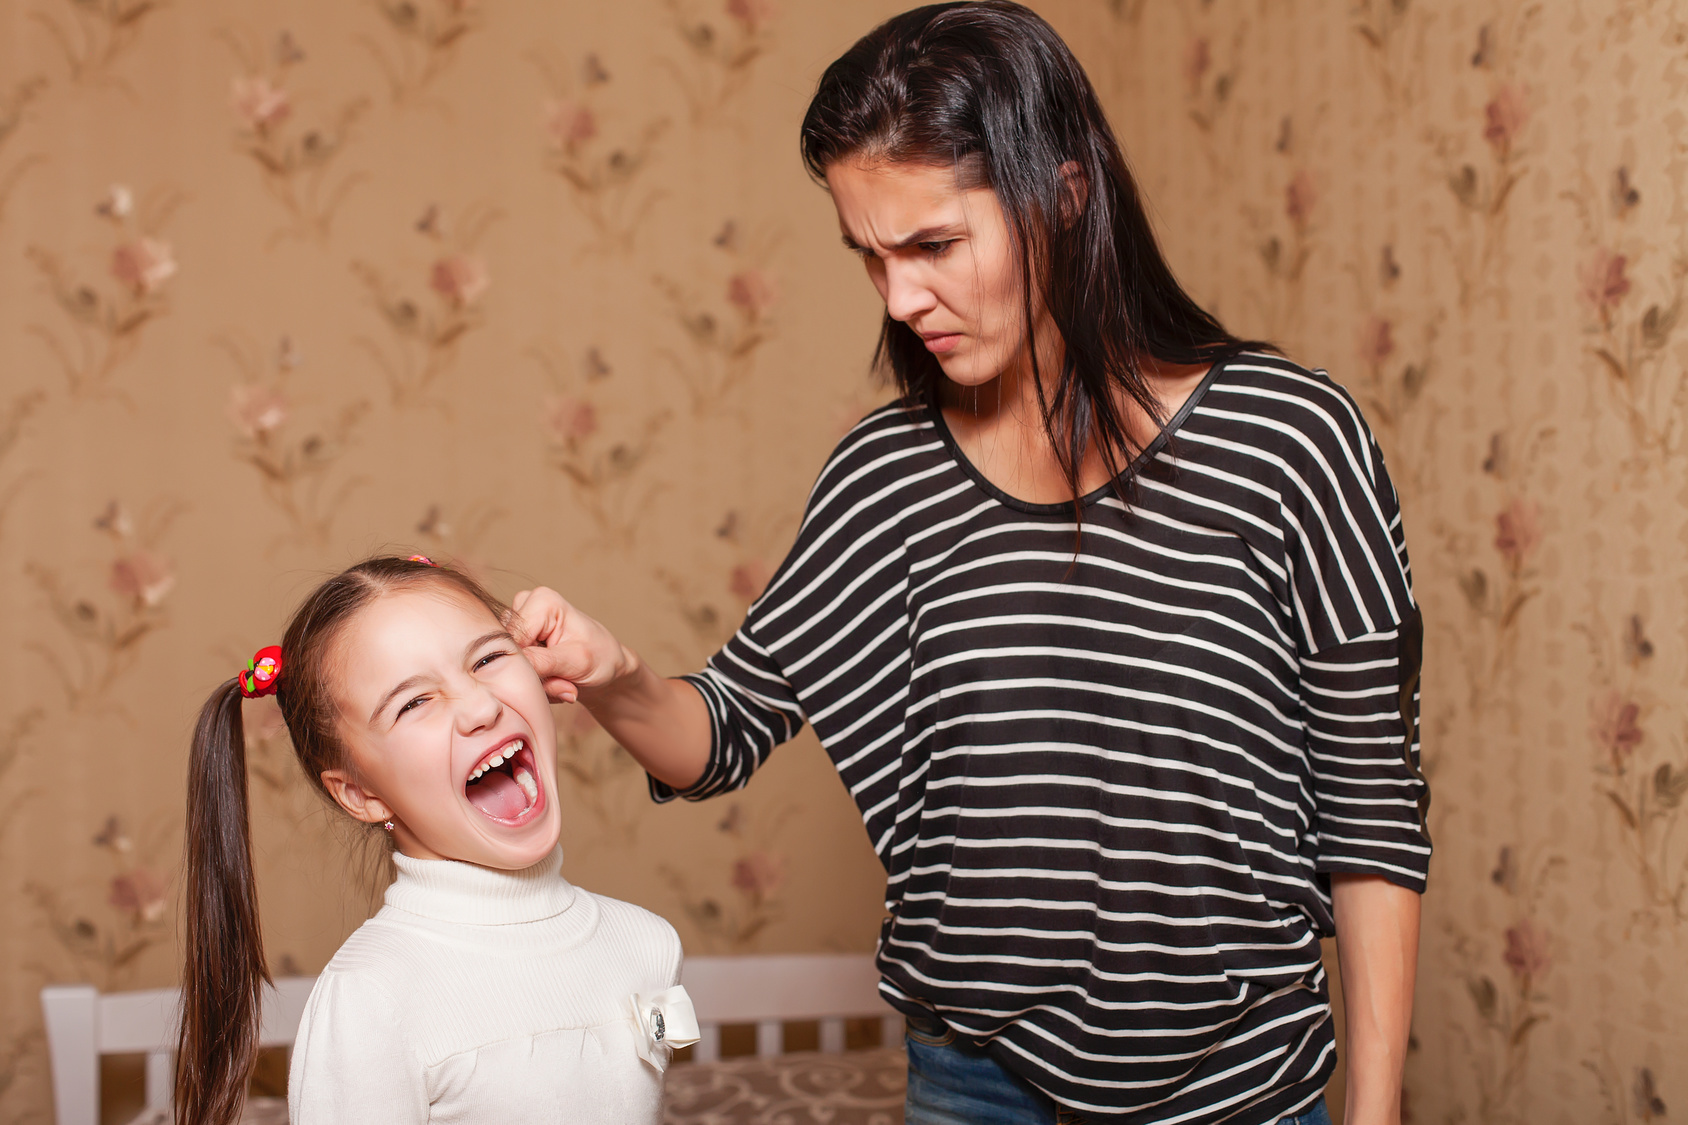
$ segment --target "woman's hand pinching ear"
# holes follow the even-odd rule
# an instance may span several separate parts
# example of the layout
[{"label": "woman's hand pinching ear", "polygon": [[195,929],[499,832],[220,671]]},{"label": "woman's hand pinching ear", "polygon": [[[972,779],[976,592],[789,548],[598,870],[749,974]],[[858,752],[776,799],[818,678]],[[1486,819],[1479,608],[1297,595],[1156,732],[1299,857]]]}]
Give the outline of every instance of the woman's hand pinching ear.
[{"label": "woman's hand pinching ear", "polygon": [[576,609],[552,589],[541,587],[519,592],[512,601],[511,631],[526,657],[538,673],[552,702],[577,703],[582,691],[609,685],[633,665],[633,658],[604,626]]}]

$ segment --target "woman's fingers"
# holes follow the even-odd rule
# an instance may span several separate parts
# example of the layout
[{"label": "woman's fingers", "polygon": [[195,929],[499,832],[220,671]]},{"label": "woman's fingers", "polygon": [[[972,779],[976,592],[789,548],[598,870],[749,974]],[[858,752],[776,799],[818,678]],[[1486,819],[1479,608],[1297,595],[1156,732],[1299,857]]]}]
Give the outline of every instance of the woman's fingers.
[{"label": "woman's fingers", "polygon": [[612,635],[597,621],[573,608],[554,590],[541,587],[519,593],[512,601],[511,629],[525,656],[551,692],[550,680],[566,681],[566,687],[557,688],[572,702],[581,687],[597,688],[615,677],[622,648]]},{"label": "woman's fingers", "polygon": [[518,642],[525,646],[534,645],[545,647],[551,645],[562,631],[570,608],[565,600],[556,591],[543,587],[519,592],[511,601],[511,628]]},{"label": "woman's fingers", "polygon": [[524,646],[522,652],[539,675],[542,681],[558,678],[574,681],[590,672],[589,661],[577,646],[561,645],[539,646]]},{"label": "woman's fingers", "polygon": [[573,683],[565,679],[553,677],[544,679],[542,683],[551,702],[556,703],[578,703],[578,691]]}]

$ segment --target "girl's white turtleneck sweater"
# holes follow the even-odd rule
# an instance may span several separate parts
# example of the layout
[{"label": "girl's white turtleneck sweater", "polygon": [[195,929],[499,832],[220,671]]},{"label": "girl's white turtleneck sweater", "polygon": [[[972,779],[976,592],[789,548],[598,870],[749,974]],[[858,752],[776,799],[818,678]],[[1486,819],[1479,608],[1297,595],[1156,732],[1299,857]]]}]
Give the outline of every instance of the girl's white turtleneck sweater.
[{"label": "girl's white turtleneck sweater", "polygon": [[660,1119],[662,1074],[639,1056],[634,996],[657,994],[677,983],[682,955],[677,933],[665,920],[643,909],[579,889],[560,877],[561,851],[523,872],[501,872],[461,862],[420,860],[395,855],[398,873],[381,910],[346,941],[318,978],[302,1020],[291,1064],[288,1097],[292,1125],[434,1122],[568,1125],[654,1123]]}]

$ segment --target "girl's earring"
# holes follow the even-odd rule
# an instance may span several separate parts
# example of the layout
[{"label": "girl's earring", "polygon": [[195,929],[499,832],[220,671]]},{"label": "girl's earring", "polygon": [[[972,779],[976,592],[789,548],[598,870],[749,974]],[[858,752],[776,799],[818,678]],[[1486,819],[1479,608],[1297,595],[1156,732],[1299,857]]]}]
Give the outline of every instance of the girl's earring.
[{"label": "girl's earring", "polygon": [[392,832],[394,829],[394,824],[393,820],[389,819],[383,823],[382,827],[388,832]]}]

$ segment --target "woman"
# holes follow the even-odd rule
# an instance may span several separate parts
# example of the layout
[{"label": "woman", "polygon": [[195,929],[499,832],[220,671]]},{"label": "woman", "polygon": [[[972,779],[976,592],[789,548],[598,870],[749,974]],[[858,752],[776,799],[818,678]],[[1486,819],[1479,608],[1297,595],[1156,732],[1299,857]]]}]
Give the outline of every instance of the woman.
[{"label": "woman", "polygon": [[1395,493],[1354,403],[1328,379],[1235,339],[1180,289],[1158,249],[1122,156],[1081,67],[1051,28],[1023,6],[988,0],[911,10],[875,29],[826,70],[802,128],[805,163],[832,193],[846,245],[861,257],[887,308],[878,355],[904,393],[845,437],[815,484],[796,544],[738,633],[698,675],[663,680],[600,625],[547,589],[517,597],[532,656],[555,699],[580,701],[650,772],[655,798],[706,798],[743,785],[775,746],[810,721],[854,798],[889,878],[879,956],[884,996],[909,1017],[910,1123],[1327,1121],[1321,1093],[1336,1060],[1319,937],[1337,933],[1348,1008],[1348,1123],[1397,1122],[1428,844],[1416,745],[1418,625]]}]

